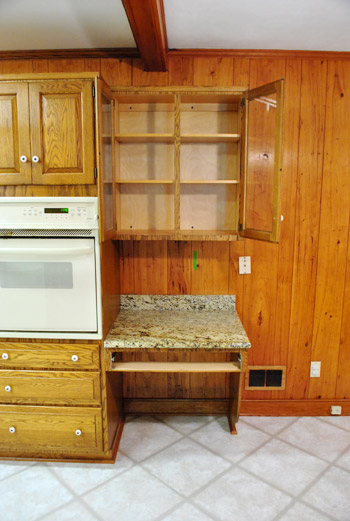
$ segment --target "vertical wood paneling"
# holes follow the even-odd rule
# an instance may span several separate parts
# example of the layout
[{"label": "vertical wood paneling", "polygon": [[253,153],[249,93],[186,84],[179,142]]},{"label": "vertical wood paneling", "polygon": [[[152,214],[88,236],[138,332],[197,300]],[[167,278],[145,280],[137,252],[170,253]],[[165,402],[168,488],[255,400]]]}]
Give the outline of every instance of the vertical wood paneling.
[{"label": "vertical wood paneling", "polygon": [[193,85],[193,57],[188,57],[176,56],[169,58],[169,84],[173,86],[189,86]]},{"label": "vertical wood paneling", "polygon": [[167,245],[166,241],[135,241],[134,246],[134,266],[135,274],[134,276],[135,294],[167,294],[168,281],[167,280]]},{"label": "vertical wood paneling", "polygon": [[350,199],[350,178],[349,174],[350,154],[350,62],[329,62],[327,80],[327,103],[325,135],[323,178],[320,227],[319,250],[317,266],[315,309],[312,345],[312,360],[321,361],[321,378],[310,379],[309,398],[332,398],[335,394],[339,348],[346,270]]},{"label": "vertical wood paneling", "polygon": [[0,74],[13,74],[32,73],[32,60],[0,60]]},{"label": "vertical wood paneling", "polygon": [[194,85],[199,86],[228,86],[233,85],[233,58],[207,57],[209,58],[201,57],[194,57]]},{"label": "vertical wood paneling", "polygon": [[350,221],[349,223],[348,246],[346,275],[344,293],[344,302],[342,314],[342,326],[339,349],[339,356],[337,378],[336,391],[335,396],[340,399],[345,398],[349,399],[350,395],[350,377],[349,379],[350,371],[350,319],[349,321],[350,313]]},{"label": "vertical wood paneling", "polygon": [[88,58],[84,59],[84,71],[89,72],[100,72],[101,70],[101,60],[98,58]]},{"label": "vertical wood paneling", "polygon": [[130,86],[132,83],[132,64],[130,59],[117,59],[101,58],[101,74],[103,78],[109,86]]},{"label": "vertical wood paneling", "polygon": [[36,60],[32,60],[32,72],[35,73],[45,73],[49,72],[49,61],[46,59],[34,59]]},{"label": "vertical wood paneling", "polygon": [[131,294],[135,293],[135,277],[134,260],[134,256],[133,241],[120,241],[121,247],[121,267],[120,271],[121,275],[121,294]]},{"label": "vertical wood paneling", "polygon": [[249,85],[250,65],[250,60],[246,58],[234,58],[234,85],[241,87],[247,87],[247,89]]},{"label": "vertical wood paneling", "polygon": [[168,289],[167,287],[168,294],[189,294],[191,291],[192,262],[191,264],[192,247],[190,242],[182,241],[169,241],[167,245],[167,250],[168,264],[167,268],[168,280]]},{"label": "vertical wood paneling", "polygon": [[245,277],[244,275],[240,275],[238,271],[239,257],[245,255],[245,241],[238,241],[230,243],[229,248],[229,278],[228,293],[236,296],[236,309],[239,315],[241,320],[243,320],[244,279]]},{"label": "vertical wood paneling", "polygon": [[321,61],[304,60],[302,66],[300,123],[299,156],[295,222],[295,236],[293,270],[292,303],[290,321],[290,331],[286,385],[286,398],[307,398],[311,354],[312,334],[316,281],[316,269],[318,246],[323,159],[324,124],[325,112],[326,78],[327,65]]},{"label": "vertical wood paneling", "polygon": [[[286,65],[284,111],[283,154],[283,166],[281,188],[281,213],[284,219],[281,224],[280,241],[278,252],[278,268],[277,277],[278,281],[277,290],[274,357],[273,358],[274,365],[287,365],[289,341],[289,322],[291,305],[294,241],[295,205],[298,163],[299,129],[301,80],[301,60],[288,60]],[[272,393],[273,397],[282,399],[285,391],[277,391]]]},{"label": "vertical wood paneling", "polygon": [[138,59],[134,59],[132,72],[133,72],[132,84],[135,86],[164,86],[168,85],[169,79],[169,72],[149,72],[144,70],[144,65],[142,60]]},{"label": "vertical wood paneling", "polygon": [[197,270],[192,269],[191,294],[228,294],[229,257],[229,243],[225,242],[199,242],[195,241],[191,243],[192,245],[192,255],[195,250],[197,253]]},{"label": "vertical wood paneling", "polygon": [[84,72],[84,59],[49,59],[49,72],[55,73],[62,72]]}]

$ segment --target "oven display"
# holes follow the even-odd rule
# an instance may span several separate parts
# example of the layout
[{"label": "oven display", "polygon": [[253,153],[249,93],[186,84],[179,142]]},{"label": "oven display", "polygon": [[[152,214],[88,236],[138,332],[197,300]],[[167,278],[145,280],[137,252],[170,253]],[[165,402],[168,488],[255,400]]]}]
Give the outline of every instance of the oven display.
[{"label": "oven display", "polygon": [[47,214],[65,214],[69,213],[69,208],[44,208],[44,213]]}]

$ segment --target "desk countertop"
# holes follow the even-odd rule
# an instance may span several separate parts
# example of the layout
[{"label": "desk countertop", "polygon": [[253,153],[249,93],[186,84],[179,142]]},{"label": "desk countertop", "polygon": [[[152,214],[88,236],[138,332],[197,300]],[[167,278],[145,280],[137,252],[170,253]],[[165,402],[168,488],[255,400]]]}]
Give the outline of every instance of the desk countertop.
[{"label": "desk countertop", "polygon": [[121,310],[105,341],[105,348],[113,348],[148,349],[153,348],[164,349],[206,349],[215,350],[246,349],[252,347],[235,309],[235,297],[225,295],[221,296],[191,296],[187,295],[175,296],[164,296],[122,295]]}]

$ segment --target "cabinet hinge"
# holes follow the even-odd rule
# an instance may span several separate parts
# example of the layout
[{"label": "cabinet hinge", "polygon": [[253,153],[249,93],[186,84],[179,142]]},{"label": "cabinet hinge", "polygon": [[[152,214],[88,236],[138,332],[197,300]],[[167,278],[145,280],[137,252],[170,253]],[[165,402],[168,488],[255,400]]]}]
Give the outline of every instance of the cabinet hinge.
[{"label": "cabinet hinge", "polygon": [[245,98],[242,98],[240,102],[241,109],[242,108],[246,107],[245,106],[246,101]]},{"label": "cabinet hinge", "polygon": [[95,97],[95,85],[92,85],[92,97]]},{"label": "cabinet hinge", "polygon": [[242,223],[239,223],[238,228],[238,229],[240,233],[243,229]]},{"label": "cabinet hinge", "polygon": [[97,176],[97,167],[95,167],[94,170],[94,177],[96,180]]}]

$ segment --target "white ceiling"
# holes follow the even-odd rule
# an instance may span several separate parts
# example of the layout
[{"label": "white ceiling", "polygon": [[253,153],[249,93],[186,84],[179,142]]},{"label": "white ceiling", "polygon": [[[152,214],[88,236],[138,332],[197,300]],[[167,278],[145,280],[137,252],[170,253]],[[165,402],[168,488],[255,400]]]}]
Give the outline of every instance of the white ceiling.
[{"label": "white ceiling", "polygon": [[350,0],[213,0],[164,0],[165,13],[169,48],[205,48],[258,49],[308,50],[350,51]]},{"label": "white ceiling", "polygon": [[0,0],[0,50],[68,49],[79,48],[102,48],[125,47],[136,47],[134,39],[121,0]]},{"label": "white ceiling", "polygon": [[[350,0],[164,0],[165,13],[169,48],[283,49],[302,50],[350,51]],[[0,50],[14,50],[136,47],[121,0],[0,0]]]}]

